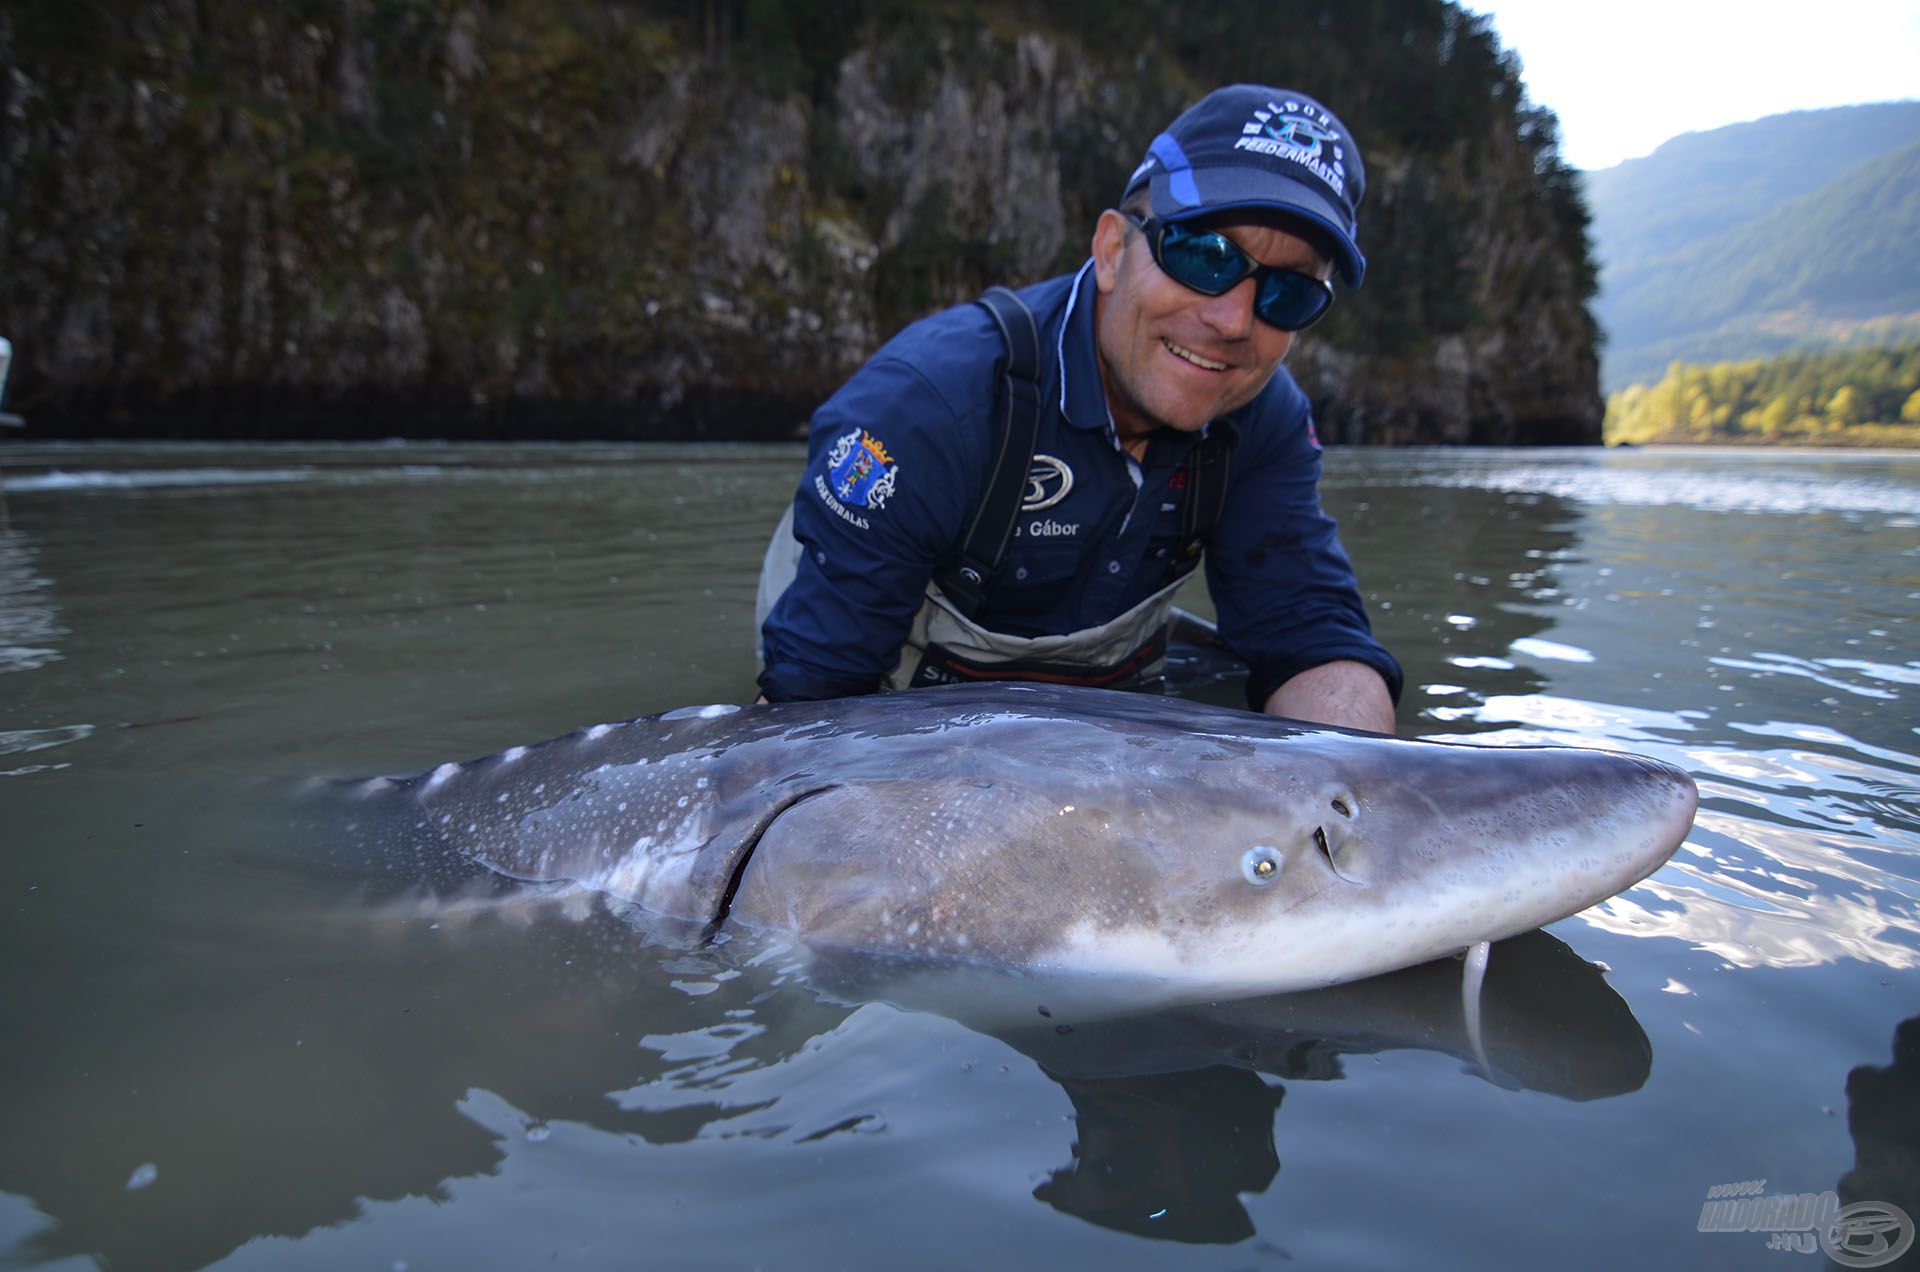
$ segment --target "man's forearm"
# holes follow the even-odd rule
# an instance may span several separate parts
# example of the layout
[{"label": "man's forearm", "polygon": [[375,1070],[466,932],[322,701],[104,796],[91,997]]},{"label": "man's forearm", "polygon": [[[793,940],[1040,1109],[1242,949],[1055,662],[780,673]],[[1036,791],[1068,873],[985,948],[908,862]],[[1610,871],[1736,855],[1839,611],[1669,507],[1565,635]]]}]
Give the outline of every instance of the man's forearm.
[{"label": "man's forearm", "polygon": [[1264,706],[1266,714],[1387,734],[1396,732],[1395,710],[1386,682],[1371,666],[1355,661],[1345,660],[1326,663],[1297,674],[1271,692]]}]

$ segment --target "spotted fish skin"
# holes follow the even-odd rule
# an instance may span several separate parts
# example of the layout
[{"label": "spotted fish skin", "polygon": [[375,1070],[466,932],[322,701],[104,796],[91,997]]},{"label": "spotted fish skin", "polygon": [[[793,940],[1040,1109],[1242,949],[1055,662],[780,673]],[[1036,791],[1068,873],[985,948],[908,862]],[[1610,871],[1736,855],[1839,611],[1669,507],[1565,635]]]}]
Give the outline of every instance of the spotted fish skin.
[{"label": "spotted fish skin", "polygon": [[516,880],[572,882],[694,924],[782,932],[816,948],[1137,978],[1162,986],[1166,998],[1275,992],[1357,979],[1540,927],[1620,892],[1665,863],[1690,828],[1698,794],[1684,772],[1642,757],[1568,748],[1491,748],[1380,737],[1147,695],[1053,686],[987,684],[813,703],[679,709],[389,781],[365,796],[388,814],[397,852],[423,860],[446,854]]}]

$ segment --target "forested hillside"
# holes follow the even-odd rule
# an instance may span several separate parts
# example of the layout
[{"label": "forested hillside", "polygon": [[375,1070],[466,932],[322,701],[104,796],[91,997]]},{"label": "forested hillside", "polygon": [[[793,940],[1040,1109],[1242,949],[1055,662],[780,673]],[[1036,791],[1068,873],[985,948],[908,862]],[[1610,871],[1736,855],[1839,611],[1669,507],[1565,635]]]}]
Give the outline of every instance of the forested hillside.
[{"label": "forested hillside", "polygon": [[1920,337],[1920,333],[1920,103],[1904,102],[1797,113],[1673,139],[1650,156],[1587,176],[1602,287],[1595,309],[1607,339],[1604,367],[1608,389],[1657,380],[1671,361],[1710,362],[1837,345],[1881,345]]},{"label": "forested hillside", "polygon": [[1583,208],[1548,115],[1525,104],[1516,67],[1481,20],[1438,0],[997,3],[860,0],[828,7],[796,0],[17,0],[0,13],[0,328],[17,346],[12,401],[42,434],[317,436],[789,436],[815,402],[902,322],[1000,281],[1027,282],[1079,264],[1092,225],[1161,125],[1211,86],[1240,79],[1299,86],[1333,104],[1363,141],[1371,183],[1361,222],[1368,281],[1297,347],[1294,366],[1319,406],[1330,441],[1598,441],[1600,416]]},{"label": "forested hillside", "polygon": [[1776,358],[1707,365],[1674,364],[1657,384],[1633,386],[1610,398],[1605,430],[1609,442],[1656,442],[1895,446],[1920,447],[1920,342],[1898,348],[1875,348],[1842,353],[1784,355]]}]

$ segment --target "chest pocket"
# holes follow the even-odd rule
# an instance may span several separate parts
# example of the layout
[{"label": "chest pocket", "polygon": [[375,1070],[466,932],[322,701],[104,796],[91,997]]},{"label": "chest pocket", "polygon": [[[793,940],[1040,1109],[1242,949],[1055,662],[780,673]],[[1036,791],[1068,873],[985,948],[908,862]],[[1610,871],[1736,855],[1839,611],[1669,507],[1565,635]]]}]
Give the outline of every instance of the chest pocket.
[{"label": "chest pocket", "polygon": [[1082,569],[1085,557],[1079,549],[1066,546],[1028,546],[1026,539],[1016,540],[997,578],[981,620],[987,627],[1010,630],[1008,619],[1033,619],[1061,610]]}]

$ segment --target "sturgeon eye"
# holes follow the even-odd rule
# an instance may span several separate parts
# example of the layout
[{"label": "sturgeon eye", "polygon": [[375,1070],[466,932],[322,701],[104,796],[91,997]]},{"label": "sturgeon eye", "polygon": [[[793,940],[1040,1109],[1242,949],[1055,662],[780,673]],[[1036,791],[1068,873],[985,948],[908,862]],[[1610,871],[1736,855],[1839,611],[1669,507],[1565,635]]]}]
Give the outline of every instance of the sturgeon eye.
[{"label": "sturgeon eye", "polygon": [[1244,854],[1241,863],[1244,876],[1248,882],[1256,886],[1267,886],[1279,878],[1284,861],[1282,854],[1272,846],[1256,845]]}]

